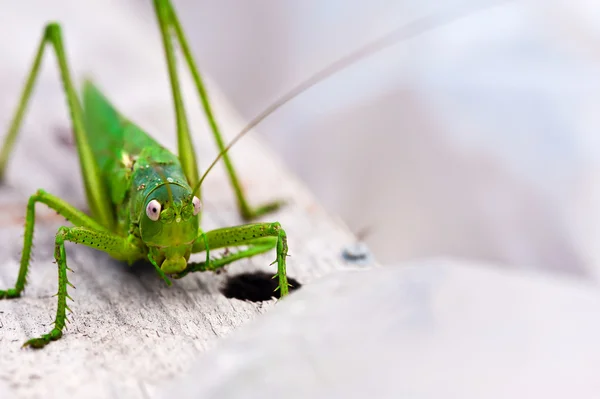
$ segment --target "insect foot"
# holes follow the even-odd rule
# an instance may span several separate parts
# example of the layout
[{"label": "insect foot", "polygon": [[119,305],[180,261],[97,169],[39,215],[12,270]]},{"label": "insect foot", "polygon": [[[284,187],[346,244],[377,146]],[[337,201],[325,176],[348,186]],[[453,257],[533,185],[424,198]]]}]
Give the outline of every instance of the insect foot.
[{"label": "insect foot", "polygon": [[54,328],[50,333],[42,335],[41,337],[28,340],[23,345],[23,347],[29,346],[35,349],[41,349],[52,341],[59,340],[62,336],[62,332],[59,328]]},{"label": "insect foot", "polygon": [[251,221],[260,217],[267,214],[272,213],[278,210],[282,207],[286,205],[286,201],[282,200],[278,200],[263,205],[258,207],[254,209],[251,208],[244,202],[240,205],[241,213],[243,219],[247,221]]},{"label": "insect foot", "polygon": [[0,290],[0,299],[11,299],[20,297],[20,291],[17,290],[13,288],[12,289],[4,290]]}]

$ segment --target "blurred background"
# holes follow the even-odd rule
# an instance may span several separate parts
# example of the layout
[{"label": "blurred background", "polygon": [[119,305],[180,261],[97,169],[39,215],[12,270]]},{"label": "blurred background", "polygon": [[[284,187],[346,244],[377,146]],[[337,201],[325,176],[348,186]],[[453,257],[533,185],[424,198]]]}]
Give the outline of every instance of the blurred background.
[{"label": "blurred background", "polygon": [[[443,255],[491,261],[504,266],[565,273],[595,280],[600,274],[600,58],[600,2],[589,0],[560,1],[424,0],[316,1],[173,0],[202,71],[207,75],[211,95],[225,98],[242,120],[249,120],[297,84],[343,56],[395,29],[404,29],[397,43],[352,65],[294,99],[259,126],[257,131],[332,213],[339,215],[356,233],[362,235],[382,264]],[[92,75],[126,113],[134,116],[148,108],[172,114],[167,76],[156,24],[149,1],[0,0],[0,75],[3,79],[0,123],[5,126],[46,20],[62,21],[72,68],[78,79]],[[53,62],[46,62],[37,95],[60,99],[62,95]],[[65,122],[64,104],[60,101],[34,101],[31,112]]]}]

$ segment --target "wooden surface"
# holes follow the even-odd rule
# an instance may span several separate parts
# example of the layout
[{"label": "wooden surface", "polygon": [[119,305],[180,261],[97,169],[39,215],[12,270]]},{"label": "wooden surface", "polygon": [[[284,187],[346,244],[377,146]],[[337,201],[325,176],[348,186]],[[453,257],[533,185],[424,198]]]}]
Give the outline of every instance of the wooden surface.
[{"label": "wooden surface", "polygon": [[[273,272],[274,253],[237,262],[223,274],[195,273],[167,287],[151,267],[130,268],[97,251],[72,244],[67,245],[68,264],[76,272],[69,277],[77,289],[69,291],[76,303],[70,305],[74,313],[63,338],[40,351],[20,348],[25,339],[47,332],[56,310],[57,270],[53,262],[54,233],[65,221],[42,205],[38,205],[33,260],[29,275],[29,283],[22,299],[0,301],[0,387],[5,384],[17,397],[151,397],[156,388],[189,368],[193,360],[212,347],[217,340],[275,306],[275,300],[257,303],[225,298],[220,290],[230,277],[245,271],[260,270]],[[342,248],[355,240],[341,222],[328,216],[299,182],[285,170],[284,162],[261,146],[253,137],[247,136],[232,153],[252,203],[282,198],[290,202],[283,210],[262,219],[280,221],[288,233],[290,252],[287,272],[303,284],[345,267],[341,255]],[[0,187],[0,286],[9,287],[14,283],[22,245],[23,221],[27,199],[37,188],[44,188],[81,208],[85,207],[76,154],[66,142],[69,134],[65,119],[40,112],[26,125],[9,168],[5,184]],[[240,224],[229,183],[224,178],[223,168],[219,166],[204,184],[204,208],[203,229]],[[168,96],[162,101],[141,107],[132,106],[138,122],[161,140],[173,148],[173,122]],[[207,165],[214,155],[214,148],[198,110],[190,111],[202,165]],[[223,117],[225,130],[232,132],[241,124],[222,102],[217,107]],[[36,97],[35,103],[61,103],[61,92],[50,92]],[[6,98],[7,107],[0,108],[1,120],[7,120],[12,106]]]},{"label": "wooden surface", "polygon": [[600,294],[596,285],[589,282],[539,273],[502,269],[498,264],[449,258],[430,258],[356,272],[338,273],[311,284],[258,320],[219,342],[216,348],[198,361],[191,372],[180,377],[162,392],[162,398],[194,399],[281,398],[284,391],[286,399],[374,398],[381,399],[418,398],[504,399],[509,398],[597,398],[600,387],[597,371],[600,367],[600,348],[597,343],[600,332]]}]

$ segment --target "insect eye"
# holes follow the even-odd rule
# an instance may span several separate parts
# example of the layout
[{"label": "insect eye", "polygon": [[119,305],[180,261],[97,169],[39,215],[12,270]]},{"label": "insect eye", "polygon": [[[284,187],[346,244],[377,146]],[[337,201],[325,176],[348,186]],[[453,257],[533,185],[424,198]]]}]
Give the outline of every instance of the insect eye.
[{"label": "insect eye", "polygon": [[200,199],[198,197],[194,196],[192,200],[192,203],[194,207],[193,214],[193,215],[197,215],[201,210],[202,206]]},{"label": "insect eye", "polygon": [[159,219],[161,211],[161,205],[158,201],[154,199],[149,202],[146,208],[146,213],[149,219],[153,221],[157,221]]}]

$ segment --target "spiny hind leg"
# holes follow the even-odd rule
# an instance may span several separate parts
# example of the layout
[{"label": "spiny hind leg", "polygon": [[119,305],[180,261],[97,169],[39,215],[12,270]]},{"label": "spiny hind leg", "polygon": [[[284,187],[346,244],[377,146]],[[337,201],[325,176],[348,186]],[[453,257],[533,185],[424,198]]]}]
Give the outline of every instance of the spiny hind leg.
[{"label": "spiny hind leg", "polygon": [[254,208],[250,206],[228,153],[224,152],[226,146],[222,135],[215,119],[204,83],[188,44],[181,25],[170,0],[154,0],[154,6],[162,36],[165,55],[169,72],[177,122],[178,153],[185,173],[191,186],[194,187],[199,181],[198,169],[180,88],[171,36],[173,32],[179,43],[186,63],[191,73],[212,132],[220,153],[223,153],[222,158],[235,193],[240,214],[246,220],[250,220],[276,210],[283,205],[284,201],[276,201]]},{"label": "spiny hind leg", "polygon": [[277,264],[278,289],[282,298],[289,293],[289,286],[286,271],[286,259],[288,250],[286,233],[278,222],[274,223],[258,223],[212,230],[199,237],[194,244],[193,249],[194,253],[232,246],[248,246],[248,248],[235,253],[228,254],[220,258],[198,263],[190,263],[184,272],[180,273],[177,277],[182,277],[190,272],[207,271],[214,271],[237,260],[257,255],[276,248],[276,259],[273,263]]},{"label": "spiny hind leg", "polygon": [[100,177],[100,172],[96,163],[84,128],[83,115],[80,103],[72,83],[71,75],[69,71],[65,49],[60,26],[56,23],[49,23],[45,28],[32,66],[28,76],[14,116],[11,122],[0,153],[0,180],[4,175],[8,160],[15,142],[38,75],[47,43],[53,48],[57,58],[60,74],[69,110],[81,167],[87,199],[94,218],[99,221],[102,225],[110,228],[114,221],[111,204]]}]

